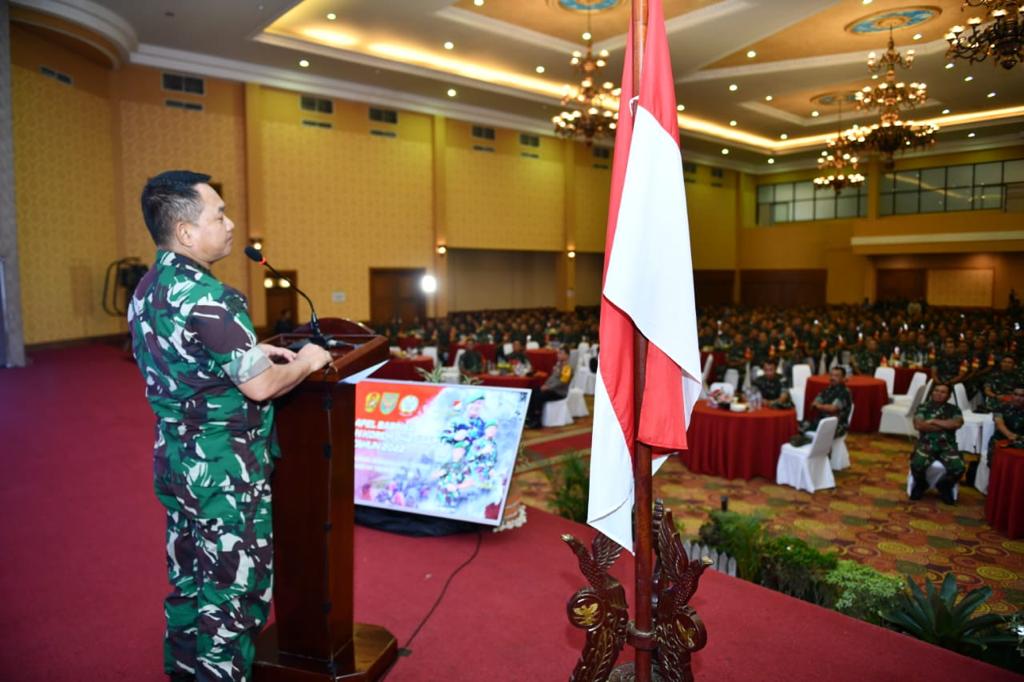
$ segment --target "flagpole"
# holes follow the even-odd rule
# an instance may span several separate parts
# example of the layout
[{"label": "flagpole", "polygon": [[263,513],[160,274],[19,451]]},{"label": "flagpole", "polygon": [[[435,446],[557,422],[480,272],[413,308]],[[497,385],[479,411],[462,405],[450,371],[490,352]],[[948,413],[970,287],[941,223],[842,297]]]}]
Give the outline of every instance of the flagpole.
[{"label": "flagpole", "polygon": [[[635,651],[634,660],[634,678],[636,682],[651,682],[652,649],[654,645],[652,615],[652,454],[649,446],[636,440],[633,456],[635,531],[635,610],[633,646]],[[639,97],[644,52],[647,35],[648,13],[647,0],[632,0],[632,19],[634,35],[632,73],[634,95]],[[635,329],[633,354],[634,376],[634,433],[639,434],[640,412],[643,400],[648,342],[639,329]]]}]

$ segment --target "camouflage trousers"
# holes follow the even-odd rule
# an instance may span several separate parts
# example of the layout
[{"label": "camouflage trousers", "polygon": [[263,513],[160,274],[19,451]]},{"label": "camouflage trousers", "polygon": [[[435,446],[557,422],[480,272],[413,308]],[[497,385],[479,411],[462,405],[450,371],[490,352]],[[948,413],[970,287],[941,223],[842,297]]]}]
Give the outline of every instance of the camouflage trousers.
[{"label": "camouflage trousers", "polygon": [[910,465],[911,471],[915,478],[923,478],[932,461],[940,461],[945,468],[946,472],[945,476],[955,481],[961,477],[965,470],[965,464],[959,452],[955,450],[929,451],[917,448],[911,454]]},{"label": "camouflage trousers", "polygon": [[197,682],[250,680],[254,651],[254,637],[267,619],[272,593],[272,528],[270,483],[266,481],[242,490],[228,491],[222,489],[175,485],[159,479],[155,483],[156,495],[167,511],[167,532],[166,539],[168,576],[173,589],[164,602],[166,625],[164,648],[164,672],[194,675]]}]

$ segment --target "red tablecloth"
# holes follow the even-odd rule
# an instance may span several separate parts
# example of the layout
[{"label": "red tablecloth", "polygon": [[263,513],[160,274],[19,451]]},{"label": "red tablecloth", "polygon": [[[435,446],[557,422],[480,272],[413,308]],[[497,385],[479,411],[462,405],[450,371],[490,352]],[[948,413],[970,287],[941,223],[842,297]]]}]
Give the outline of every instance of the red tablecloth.
[{"label": "red tablecloth", "polygon": [[526,350],[525,352],[530,363],[535,371],[543,372],[549,374],[557,361],[557,351],[550,349],[538,349],[534,350]]},{"label": "red tablecloth", "polygon": [[[494,363],[497,361],[497,344],[476,343],[476,350],[481,354],[484,359]],[[450,345],[448,365],[452,365],[459,349],[467,347],[463,342]]]},{"label": "red tablecloth", "polygon": [[997,447],[990,475],[985,511],[987,521],[994,529],[1004,532],[1011,540],[1024,536],[1024,450],[1001,447]]},{"label": "red tablecloth", "polygon": [[914,374],[918,372],[923,372],[928,375],[928,370],[923,368],[894,367],[895,374],[894,383],[894,394],[906,394],[909,388],[910,383]]},{"label": "red tablecloth", "polygon": [[[848,430],[852,432],[874,433],[878,431],[879,427],[882,407],[888,403],[887,386],[883,380],[865,376],[847,376],[846,384],[851,393],[855,409]],[[816,397],[829,383],[829,375],[815,375],[808,379],[805,392],[805,417],[810,417],[815,411],[810,406]]]},{"label": "red tablecloth", "polygon": [[503,375],[479,374],[475,377],[480,380],[482,385],[487,386],[519,388],[540,388],[543,384],[547,377],[547,373],[541,372],[536,372],[532,375],[528,376]]},{"label": "red tablecloth", "polygon": [[424,381],[415,368],[421,368],[427,371],[434,370],[434,359],[425,355],[411,358],[401,358],[393,357],[382,367],[371,375],[372,378],[411,381]]},{"label": "red tablecloth", "polygon": [[764,408],[755,412],[737,413],[710,407],[702,401],[695,405],[688,430],[689,451],[682,455],[683,461],[692,472],[735,478],[749,479],[758,476],[775,481],[776,467],[781,445],[788,441],[797,431],[795,411]]},{"label": "red tablecloth", "polygon": [[397,345],[403,350],[407,350],[413,348],[419,348],[425,345],[424,340],[418,337],[412,336],[402,336],[397,339]]}]

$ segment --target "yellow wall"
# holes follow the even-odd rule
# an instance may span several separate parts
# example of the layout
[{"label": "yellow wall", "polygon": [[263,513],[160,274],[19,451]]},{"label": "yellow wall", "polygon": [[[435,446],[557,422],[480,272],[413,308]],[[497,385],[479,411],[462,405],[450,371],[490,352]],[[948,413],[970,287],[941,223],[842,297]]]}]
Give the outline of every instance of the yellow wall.
[{"label": "yellow wall", "polygon": [[561,255],[556,253],[468,250],[454,249],[448,252],[449,294],[449,306],[451,311],[469,311],[499,307],[508,309],[521,308],[553,307],[555,303],[556,281],[556,261]]},{"label": "yellow wall", "polygon": [[[608,214],[612,159],[603,159],[595,158],[592,149],[582,145],[576,145],[575,162],[575,180],[573,190],[573,198],[575,209],[575,245],[578,252],[604,253]],[[585,305],[578,300],[578,305]]]},{"label": "yellow wall", "polygon": [[1005,308],[1008,303],[1008,297],[1011,290],[1015,290],[1019,298],[1024,292],[1024,253],[978,253],[976,254],[922,254],[887,256],[872,257],[873,265],[876,269],[972,270],[989,270],[993,271],[992,296],[992,305],[997,308]]}]

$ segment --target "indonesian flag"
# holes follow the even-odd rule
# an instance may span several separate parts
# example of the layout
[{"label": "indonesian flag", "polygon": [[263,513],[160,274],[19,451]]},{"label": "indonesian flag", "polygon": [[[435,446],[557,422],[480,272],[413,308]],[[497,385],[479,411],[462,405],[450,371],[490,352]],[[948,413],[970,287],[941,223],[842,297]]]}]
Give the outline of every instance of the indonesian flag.
[{"label": "indonesian flag", "polygon": [[[648,28],[638,102],[633,113],[632,48],[634,37],[631,23],[623,74],[610,199],[600,323],[600,352],[594,411],[588,523],[628,550],[633,551],[632,512],[634,496],[631,456],[638,438],[660,455],[687,449],[686,426],[701,389],[699,356],[688,221],[678,133],[674,85],[661,0],[650,0]],[[636,328],[649,340],[646,367],[633,368],[634,332]],[[635,429],[634,380],[640,370],[646,375],[638,434]],[[660,456],[653,465],[655,470],[666,459]]]}]

